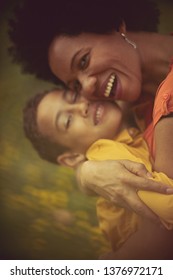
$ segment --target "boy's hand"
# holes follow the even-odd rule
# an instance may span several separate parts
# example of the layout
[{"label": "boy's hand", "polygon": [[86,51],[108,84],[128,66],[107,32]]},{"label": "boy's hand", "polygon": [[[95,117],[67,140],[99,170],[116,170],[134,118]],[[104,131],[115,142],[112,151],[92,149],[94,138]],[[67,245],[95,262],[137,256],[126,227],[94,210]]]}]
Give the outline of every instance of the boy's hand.
[{"label": "boy's hand", "polygon": [[142,190],[153,191],[166,194],[173,194],[173,188],[158,182],[151,180],[152,176],[147,170],[143,164],[133,162],[129,160],[109,160],[105,161],[87,161],[80,166],[79,167],[76,173],[78,182],[81,190],[85,193],[91,195],[98,195],[103,197],[113,202],[122,207],[130,209],[142,216],[150,219],[157,223],[160,223],[159,219],[140,199],[137,194],[137,190]]}]

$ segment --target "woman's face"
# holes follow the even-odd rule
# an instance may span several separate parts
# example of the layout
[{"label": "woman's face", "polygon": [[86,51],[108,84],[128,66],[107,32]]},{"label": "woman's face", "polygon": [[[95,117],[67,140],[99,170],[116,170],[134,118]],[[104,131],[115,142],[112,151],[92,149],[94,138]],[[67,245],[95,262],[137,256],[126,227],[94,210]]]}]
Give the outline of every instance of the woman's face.
[{"label": "woman's face", "polygon": [[77,91],[88,98],[102,98],[119,100],[132,101],[136,100],[139,96],[141,92],[141,68],[138,50],[134,48],[131,44],[127,43],[119,32],[112,32],[114,33],[104,35],[96,34],[84,33],[77,36],[69,37],[71,36],[59,36],[53,40],[50,46],[48,56],[50,68],[55,75],[63,81],[72,89]]}]

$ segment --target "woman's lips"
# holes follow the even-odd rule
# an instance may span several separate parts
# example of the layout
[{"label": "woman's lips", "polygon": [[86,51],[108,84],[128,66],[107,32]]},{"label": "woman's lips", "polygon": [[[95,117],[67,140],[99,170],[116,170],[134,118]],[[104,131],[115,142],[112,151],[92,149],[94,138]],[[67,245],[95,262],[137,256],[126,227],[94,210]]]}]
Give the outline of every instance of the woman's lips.
[{"label": "woman's lips", "polygon": [[114,85],[116,82],[116,77],[113,73],[110,77],[105,90],[104,95],[105,97],[109,97]]},{"label": "woman's lips", "polygon": [[105,99],[110,100],[117,100],[121,99],[122,94],[121,91],[121,86],[120,81],[117,75],[113,74],[111,74],[109,78],[103,84],[100,90],[100,93]]}]

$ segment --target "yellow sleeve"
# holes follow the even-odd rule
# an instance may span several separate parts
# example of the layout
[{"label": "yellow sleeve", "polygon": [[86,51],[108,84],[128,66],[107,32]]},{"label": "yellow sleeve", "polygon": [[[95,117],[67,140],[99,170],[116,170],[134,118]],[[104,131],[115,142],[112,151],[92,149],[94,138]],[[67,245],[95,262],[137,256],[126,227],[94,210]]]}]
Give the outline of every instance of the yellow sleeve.
[{"label": "yellow sleeve", "polygon": [[[97,202],[96,209],[97,207],[97,215],[100,227],[105,236],[111,244],[111,248],[116,251],[138,228],[140,221],[140,217],[135,213],[126,209],[117,206],[109,201],[105,200],[104,198],[100,197]],[[114,141],[110,140],[99,140],[93,144],[90,148],[87,153],[87,158],[90,160],[104,160],[111,159],[109,160],[120,159],[124,159],[123,151],[121,151],[122,145],[117,142],[117,146]]]},{"label": "yellow sleeve", "polygon": [[[126,159],[145,164],[148,170],[151,171],[151,164],[147,163],[146,165],[146,161],[143,161],[140,151],[140,147],[138,147],[140,156],[138,158],[137,153],[133,154],[130,151],[130,147],[121,143],[115,141],[103,139],[104,140],[99,140],[91,146],[88,156],[88,160],[111,160]],[[146,191],[138,191],[138,194],[141,200],[154,212],[159,216],[162,222],[167,229],[173,229],[173,195],[166,195],[154,192]],[[164,183],[168,185],[173,187],[173,180],[167,177],[165,174],[161,173],[153,172],[153,176],[154,176],[153,180]],[[143,148],[142,152],[144,153],[145,151]],[[146,149],[146,155],[148,152]]]},{"label": "yellow sleeve", "polygon": [[112,250],[116,250],[135,232],[136,232],[139,226],[140,220],[139,216],[135,213],[126,209],[117,206],[109,201],[104,199],[105,198],[100,197],[97,202],[96,209],[97,207],[97,215],[100,227],[107,240],[110,242]]}]

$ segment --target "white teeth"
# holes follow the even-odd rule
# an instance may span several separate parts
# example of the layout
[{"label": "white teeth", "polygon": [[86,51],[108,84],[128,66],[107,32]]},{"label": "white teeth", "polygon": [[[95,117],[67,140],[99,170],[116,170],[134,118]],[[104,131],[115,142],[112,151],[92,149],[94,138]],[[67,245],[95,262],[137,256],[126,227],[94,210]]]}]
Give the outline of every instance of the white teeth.
[{"label": "white teeth", "polygon": [[95,115],[96,123],[96,125],[99,121],[103,110],[102,107],[99,106],[96,111],[96,117]]},{"label": "white teeth", "polygon": [[113,74],[112,74],[107,84],[107,85],[104,95],[105,97],[109,97],[110,93],[114,83],[115,79],[115,75]]}]

